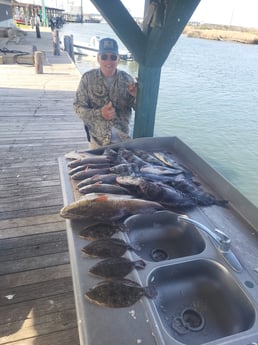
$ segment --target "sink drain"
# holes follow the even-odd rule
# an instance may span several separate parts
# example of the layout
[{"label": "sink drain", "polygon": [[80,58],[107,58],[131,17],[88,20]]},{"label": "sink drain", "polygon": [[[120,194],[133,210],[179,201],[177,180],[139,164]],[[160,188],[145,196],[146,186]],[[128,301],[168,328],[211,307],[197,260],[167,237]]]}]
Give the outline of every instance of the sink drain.
[{"label": "sink drain", "polygon": [[182,311],[181,316],[175,317],[172,322],[172,327],[178,334],[183,335],[191,331],[198,332],[196,331],[201,331],[204,327],[205,323],[204,318],[201,313],[196,310],[192,308],[187,308]]},{"label": "sink drain", "polygon": [[151,251],[151,255],[150,255],[153,261],[162,261],[168,259],[168,254],[165,250],[158,248],[156,248]]},{"label": "sink drain", "polygon": [[190,330],[191,331],[198,331],[202,330],[205,324],[204,319],[204,318],[201,313],[200,313],[194,309],[190,308],[187,308],[183,310],[181,314],[181,317],[186,328]]},{"label": "sink drain", "polygon": [[175,331],[181,335],[187,334],[189,331],[184,324],[184,323],[181,317],[175,317],[172,322],[172,327]]}]

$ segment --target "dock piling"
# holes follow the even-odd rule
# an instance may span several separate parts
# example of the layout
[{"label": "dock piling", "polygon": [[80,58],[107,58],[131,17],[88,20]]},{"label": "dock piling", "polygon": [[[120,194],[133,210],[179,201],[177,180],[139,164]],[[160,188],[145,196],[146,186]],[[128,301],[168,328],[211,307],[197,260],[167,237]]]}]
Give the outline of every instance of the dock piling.
[{"label": "dock piling", "polygon": [[43,74],[44,55],[44,53],[40,51],[35,51],[34,56],[35,72],[37,74]]},{"label": "dock piling", "polygon": [[59,34],[59,30],[55,29],[52,34],[53,36],[53,46],[54,52],[53,50],[54,55],[56,55],[60,56],[60,47]]},{"label": "dock piling", "polygon": [[67,35],[65,36],[64,37],[64,50],[67,51],[72,60],[74,61],[74,54],[73,39],[73,35]]}]

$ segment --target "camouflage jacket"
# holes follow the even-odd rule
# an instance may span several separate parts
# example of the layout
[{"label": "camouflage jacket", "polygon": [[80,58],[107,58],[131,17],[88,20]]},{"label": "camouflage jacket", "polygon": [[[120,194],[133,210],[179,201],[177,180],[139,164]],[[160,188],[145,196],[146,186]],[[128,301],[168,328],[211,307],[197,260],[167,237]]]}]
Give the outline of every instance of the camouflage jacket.
[{"label": "camouflage jacket", "polygon": [[[100,146],[106,145],[110,144],[112,126],[121,134],[121,140],[129,139],[129,125],[133,108],[135,104],[135,99],[128,91],[128,85],[133,82],[133,78],[125,72],[120,70],[117,70],[114,80],[110,88],[108,88],[105,79],[102,75],[100,69],[93,69],[83,74],[80,81],[76,94],[74,102],[74,109],[78,117],[83,120],[84,124],[88,127],[91,139]],[[111,101],[116,113],[114,120],[109,121],[104,119],[101,115],[100,109]]]}]

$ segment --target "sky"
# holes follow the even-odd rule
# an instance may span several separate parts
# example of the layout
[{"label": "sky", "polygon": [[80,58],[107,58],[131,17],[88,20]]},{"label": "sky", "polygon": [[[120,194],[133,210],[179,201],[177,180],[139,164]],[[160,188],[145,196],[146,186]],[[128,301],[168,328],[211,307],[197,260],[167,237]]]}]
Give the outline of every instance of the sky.
[{"label": "sky", "polygon": [[[215,24],[236,25],[248,27],[258,27],[258,0],[201,0],[190,21],[196,21]],[[122,0],[125,6],[133,17],[141,17],[143,16],[145,0]],[[84,11],[90,13],[98,13],[90,0],[83,0]],[[79,0],[75,0],[74,3],[80,2]]]}]

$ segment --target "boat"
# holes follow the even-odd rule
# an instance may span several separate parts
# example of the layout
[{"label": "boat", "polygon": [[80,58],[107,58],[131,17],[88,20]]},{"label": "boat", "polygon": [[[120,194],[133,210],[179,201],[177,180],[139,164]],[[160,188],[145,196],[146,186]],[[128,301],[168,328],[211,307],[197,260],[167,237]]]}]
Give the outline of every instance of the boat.
[{"label": "boat", "polygon": [[[80,41],[74,40],[73,44],[74,50],[74,54],[80,55],[91,56],[97,56],[99,47],[99,43],[100,37],[98,36],[94,36],[90,39],[89,43],[87,43]],[[119,49],[119,55],[121,60],[129,61],[133,61],[133,56],[129,51],[121,49]]]}]

